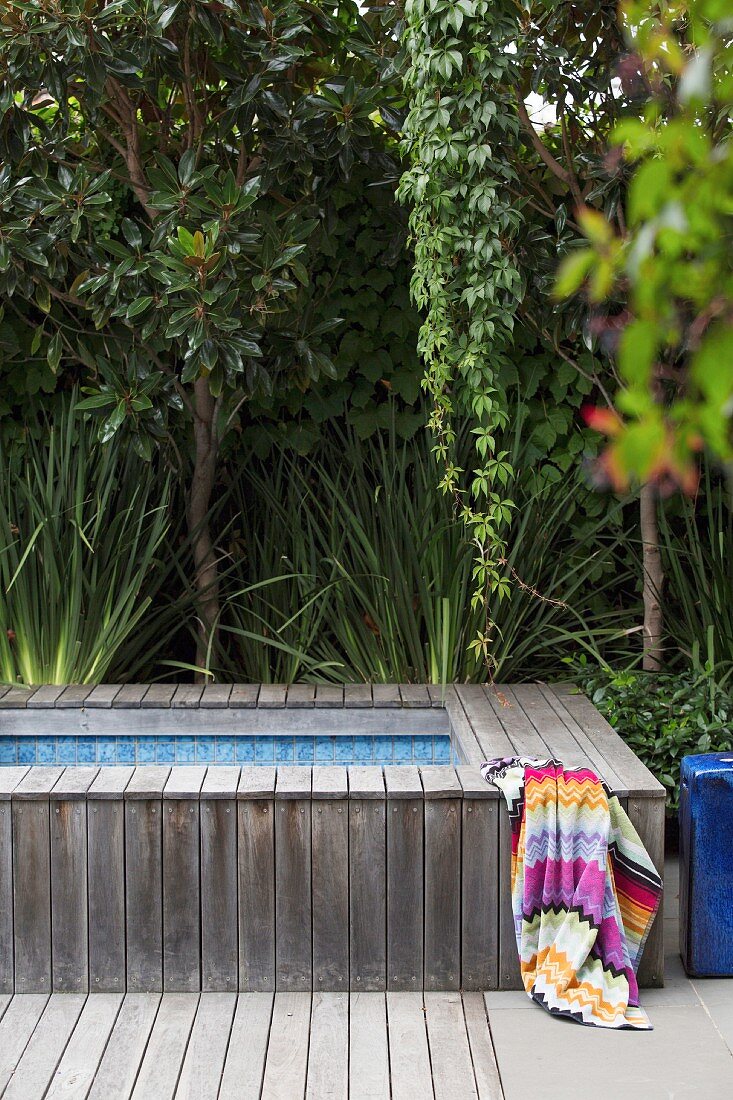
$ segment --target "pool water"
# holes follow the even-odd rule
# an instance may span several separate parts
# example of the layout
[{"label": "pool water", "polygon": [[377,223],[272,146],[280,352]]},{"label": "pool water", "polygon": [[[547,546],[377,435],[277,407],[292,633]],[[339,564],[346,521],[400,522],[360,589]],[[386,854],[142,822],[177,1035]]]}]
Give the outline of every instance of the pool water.
[{"label": "pool water", "polygon": [[454,760],[450,735],[296,735],[249,736],[245,735],[216,735],[160,736],[131,734],[122,736],[0,736],[0,766],[22,764],[105,764],[112,765],[162,763],[167,764],[272,764],[407,765],[451,764]]}]

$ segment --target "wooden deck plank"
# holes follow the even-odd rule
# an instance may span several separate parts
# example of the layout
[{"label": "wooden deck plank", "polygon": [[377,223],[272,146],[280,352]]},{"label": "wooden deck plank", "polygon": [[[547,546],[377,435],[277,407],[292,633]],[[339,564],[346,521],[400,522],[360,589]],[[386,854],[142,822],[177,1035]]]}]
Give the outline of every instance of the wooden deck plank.
[{"label": "wooden deck plank", "polygon": [[577,765],[593,768],[593,764],[587,751],[587,747],[579,742],[546,700],[537,684],[519,684],[512,689],[513,697],[535,727],[539,730],[552,755],[570,766]]},{"label": "wooden deck plank", "polygon": [[0,767],[0,898],[8,899],[5,904],[0,905],[0,994],[12,993],[15,986],[14,959],[13,880],[13,829],[12,820],[13,812],[10,800],[13,790],[21,782],[28,770],[26,767]]},{"label": "wooden deck plank", "polygon": [[64,685],[43,685],[33,692],[27,701],[27,707],[31,709],[40,709],[53,708],[57,700],[64,690]]},{"label": "wooden deck plank", "polygon": [[420,708],[432,706],[432,701],[426,685],[421,683],[416,683],[412,684],[400,684],[399,688],[402,705],[408,708]]},{"label": "wooden deck plank", "polygon": [[115,698],[119,693],[121,689],[121,685],[117,684],[98,684],[93,689],[85,701],[85,706],[92,709],[101,708],[108,708],[112,706]]},{"label": "wooden deck plank", "polygon": [[283,708],[285,705],[287,690],[286,685],[280,684],[262,684],[260,688],[257,705],[260,708],[268,709],[273,708]]},{"label": "wooden deck plank", "polygon": [[514,755],[514,747],[502,726],[487,703],[486,696],[481,685],[467,684],[456,686],[456,691],[478,742],[484,760],[494,758]]},{"label": "wooden deck plank", "polygon": [[315,767],[312,773],[311,829],[312,833],[312,921],[313,987],[321,991],[342,991],[349,989],[349,827],[348,780],[346,767]]},{"label": "wooden deck plank", "polygon": [[[239,787],[237,809],[238,851],[239,991],[275,991],[275,910],[274,769],[243,769]],[[258,770],[270,772],[263,785],[257,785],[256,778],[248,773]],[[256,796],[243,797],[243,782],[245,787],[253,788],[258,792]]]},{"label": "wooden deck plank", "polygon": [[614,791],[622,797],[626,796],[627,792],[625,783],[594,742],[586,733],[562,704],[547,685],[536,685],[540,695],[546,705],[575,740],[584,752],[588,760],[590,768],[602,777]]},{"label": "wooden deck plank", "polygon": [[503,1100],[503,1094],[499,1072],[490,1032],[486,1007],[483,994],[479,992],[463,992],[463,1005],[466,1029],[468,1036],[479,1100]]},{"label": "wooden deck plank", "polygon": [[11,1002],[12,998],[12,993],[6,993],[4,994],[0,994],[0,1022]]},{"label": "wooden deck plank", "polygon": [[346,708],[373,707],[372,684],[349,683],[344,686],[344,705]]},{"label": "wooden deck plank", "polygon": [[286,708],[312,708],[315,704],[315,700],[316,684],[290,684],[287,691],[286,704]]},{"label": "wooden deck plank", "polygon": [[228,1047],[237,998],[235,993],[209,992],[201,995],[194,1023],[175,1095],[177,1100],[217,1100]]},{"label": "wooden deck plank", "polygon": [[310,990],[312,986],[312,946],[311,791],[311,768],[292,765],[278,768],[275,807],[275,865],[276,989],[286,991]]},{"label": "wooden deck plank", "polygon": [[143,700],[150,689],[149,684],[129,683],[124,685],[113,699],[112,704],[112,709],[125,708],[140,709]]},{"label": "wooden deck plank", "polygon": [[511,690],[501,685],[484,687],[484,692],[487,703],[511,741],[514,748],[515,755],[542,758],[549,756],[549,749],[543,738],[513,697]]},{"label": "wooden deck plank", "polygon": [[398,684],[372,684],[372,691],[373,705],[377,708],[397,708],[402,705],[399,688]]},{"label": "wooden deck plank", "polygon": [[307,1075],[308,1051],[308,1041],[311,1013],[311,994],[303,992],[282,992],[275,996],[261,1096],[261,1100],[293,1100],[304,1095]]},{"label": "wooden deck plank", "polygon": [[576,693],[572,685],[554,685],[551,693],[580,726],[601,752],[618,775],[629,794],[650,795],[660,795],[664,793],[663,785],[656,779],[646,766],[593,705],[587,697]]},{"label": "wooden deck plank", "polygon": [[390,1096],[387,1020],[385,994],[380,992],[352,993],[350,1002],[349,1081],[349,1095],[352,1100],[389,1100]]},{"label": "wooden deck plank", "polygon": [[237,809],[236,796],[240,767],[209,767],[201,792],[200,816],[201,822],[201,947],[202,989],[236,991],[238,984],[237,833]]},{"label": "wooden deck plank", "polygon": [[237,1002],[218,1100],[260,1100],[274,999],[272,993],[240,993]]},{"label": "wooden deck plank", "polygon": [[28,994],[13,997],[0,1022],[0,1095],[10,1080],[42,1015],[48,1001],[47,994]]},{"label": "wooden deck plank", "polygon": [[50,863],[50,820],[48,792],[62,770],[51,768],[32,769],[13,792],[12,811],[13,857],[12,875],[13,885],[13,918],[16,991],[30,993],[51,992],[51,896]]},{"label": "wooden deck plank", "polygon": [[44,1096],[85,1004],[86,994],[53,994],[48,1001],[3,1096],[7,1100],[36,1100]]},{"label": "wooden deck plank", "polygon": [[144,695],[141,701],[141,708],[145,709],[164,708],[169,708],[177,687],[176,684],[159,683],[151,685]]},{"label": "wooden deck plank", "polygon": [[163,987],[162,875],[163,871],[162,842],[162,790],[170,769],[152,766],[136,769],[125,791],[125,817],[126,937],[127,990],[145,992],[161,991]]},{"label": "wooden deck plank", "polygon": [[349,999],[347,992],[314,992],[311,1013],[309,1054],[306,1090],[306,1100],[341,1100],[348,1096]]},{"label": "wooden deck plank", "polygon": [[349,837],[350,914],[350,984],[352,990],[384,990],[386,986],[386,827],[385,796],[383,776],[380,768],[350,768]]},{"label": "wooden deck plank", "polygon": [[101,993],[87,998],[81,1015],[55,1072],[45,1100],[85,1100],[99,1066],[123,1001],[123,995],[115,993]]},{"label": "wooden deck plank", "polygon": [[203,766],[192,765],[172,769],[163,792],[163,987],[165,991],[195,992],[201,989],[200,956],[200,792],[207,770]]},{"label": "wooden deck plank", "polygon": [[494,990],[498,988],[499,946],[499,931],[497,919],[499,908],[499,815],[506,810],[496,799],[471,796],[465,789],[462,805],[461,932],[461,985],[464,990]]},{"label": "wooden deck plank", "polygon": [[390,990],[416,990],[420,988],[423,969],[424,868],[424,804],[421,779],[417,768],[412,766],[389,766],[384,769],[387,798],[387,986]]},{"label": "wooden deck plank", "polygon": [[128,993],[124,998],[88,1096],[88,1100],[129,1100],[149,1039],[159,1009],[161,998],[161,993]]},{"label": "wooden deck plank", "polygon": [[422,993],[414,992],[388,992],[387,1000],[390,1069],[392,1100],[413,1100],[417,1097],[427,1100],[433,1096],[432,1078]]},{"label": "wooden deck plank", "polygon": [[342,685],[318,684],[316,688],[315,704],[316,708],[333,709],[343,708],[344,704],[344,688]]},{"label": "wooden deck plank", "polygon": [[202,685],[194,684],[179,684],[171,701],[171,707],[175,709],[195,709],[199,707],[203,689]]},{"label": "wooden deck plank", "polygon": [[260,684],[234,684],[229,699],[229,707],[239,709],[252,709],[256,707],[260,688]]},{"label": "wooden deck plank", "polygon": [[229,704],[229,700],[232,690],[232,686],[227,684],[215,683],[207,683],[204,687],[200,700],[199,707],[206,709],[226,709]]},{"label": "wooden deck plank", "polygon": [[424,996],[428,1037],[431,1059],[435,1100],[454,1100],[458,1097],[465,1100],[478,1097],[463,1012],[462,998],[459,993],[426,992]]},{"label": "wooden deck plank", "polygon": [[[424,848],[425,902],[424,925],[424,988],[428,990],[459,989],[461,976],[460,941],[461,899],[461,827],[462,797],[429,798],[424,770],[423,781],[425,788]],[[436,782],[441,791],[446,787],[439,778]],[[463,792],[455,779],[459,796]]]},{"label": "wooden deck plank", "polygon": [[192,993],[169,993],[164,996],[161,1002],[132,1094],[133,1100],[172,1100],[175,1093],[198,1005],[199,995]]},{"label": "wooden deck plank", "polygon": [[[79,800],[79,792],[87,790],[96,772],[94,768],[68,768],[51,794],[50,819],[51,915],[53,989],[58,992],[89,992],[88,964],[87,815],[87,803]],[[79,783],[65,782],[69,773],[86,773]]]},{"label": "wooden deck plank", "polygon": [[77,708],[83,706],[87,697],[91,694],[94,686],[90,684],[84,685],[68,685],[54,703],[57,709]]}]

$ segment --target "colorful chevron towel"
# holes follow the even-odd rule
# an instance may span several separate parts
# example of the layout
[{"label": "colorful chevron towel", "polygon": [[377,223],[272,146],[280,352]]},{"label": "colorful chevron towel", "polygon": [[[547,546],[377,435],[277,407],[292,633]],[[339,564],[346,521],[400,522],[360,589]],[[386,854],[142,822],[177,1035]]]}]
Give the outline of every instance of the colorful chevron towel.
[{"label": "colorful chevron towel", "polygon": [[592,771],[583,768],[567,769],[555,759],[541,761],[519,757],[493,760],[481,765],[484,778],[501,789],[508,805],[512,829],[512,902],[522,978],[528,995],[551,1012],[596,1027],[651,1029],[647,1016],[640,1007],[636,974],[644,945],[661,901],[662,881],[618,799]]}]

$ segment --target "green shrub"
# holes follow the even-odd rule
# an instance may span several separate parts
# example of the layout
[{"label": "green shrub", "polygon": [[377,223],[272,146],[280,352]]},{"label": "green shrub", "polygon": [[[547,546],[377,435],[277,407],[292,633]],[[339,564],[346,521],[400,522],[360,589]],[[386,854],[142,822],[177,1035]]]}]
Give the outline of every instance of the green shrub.
[{"label": "green shrub", "polygon": [[96,683],[110,676],[121,679],[133,675],[155,645],[164,648],[169,640],[161,621],[147,613],[167,571],[159,556],[169,527],[169,481],[115,438],[104,445],[96,439],[96,427],[76,417],[72,401],[66,400],[40,438],[29,438],[26,448],[0,448],[0,461],[5,475],[0,496],[0,680],[12,683]]},{"label": "green shrub", "polygon": [[674,811],[678,809],[680,760],[686,755],[716,751],[726,751],[733,748],[733,697],[728,688],[715,681],[710,668],[691,670],[685,673],[654,675],[633,670],[616,671],[606,668],[593,669],[582,660],[573,664],[576,682],[627,743],[666,787],[668,809]]}]

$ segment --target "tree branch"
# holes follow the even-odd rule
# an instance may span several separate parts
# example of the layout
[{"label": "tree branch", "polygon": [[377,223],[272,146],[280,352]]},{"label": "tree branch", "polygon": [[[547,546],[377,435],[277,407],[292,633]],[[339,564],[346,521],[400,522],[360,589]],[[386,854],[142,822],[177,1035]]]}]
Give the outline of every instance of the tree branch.
[{"label": "tree branch", "polygon": [[556,159],[543,142],[532,124],[524,103],[517,91],[517,110],[520,121],[535,150],[545,164],[555,176],[559,179],[574,193],[572,176]]}]

